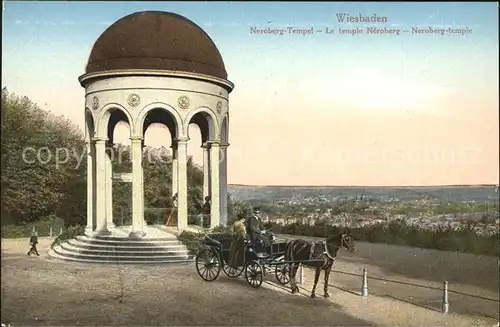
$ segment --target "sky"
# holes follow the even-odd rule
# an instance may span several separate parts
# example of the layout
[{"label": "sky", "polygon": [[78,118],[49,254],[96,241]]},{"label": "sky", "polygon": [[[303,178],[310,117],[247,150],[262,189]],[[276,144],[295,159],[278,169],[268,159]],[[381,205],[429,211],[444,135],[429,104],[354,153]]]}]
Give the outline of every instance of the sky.
[{"label": "sky", "polygon": [[[105,29],[122,17],[137,11],[158,10],[174,12],[189,18],[208,33],[222,54],[229,78],[236,86],[230,97],[230,127],[228,157],[228,183],[252,185],[333,185],[397,186],[488,184],[499,184],[499,82],[498,3],[430,3],[328,2],[308,3],[262,2],[242,3],[220,2],[14,2],[6,1],[2,22],[2,86],[19,95],[26,95],[43,108],[65,116],[84,129],[84,90],[76,79],[83,73],[94,42]],[[153,125],[146,133],[146,144],[155,147],[170,146],[169,130]],[[188,152],[200,164],[202,159],[201,140],[197,127],[192,125]],[[340,23],[341,15],[386,17],[386,21],[377,23]],[[252,34],[252,29],[313,29],[313,34]],[[115,129],[116,138],[126,142],[127,126],[122,124]],[[399,30],[399,34],[366,34],[372,28]],[[362,34],[341,34],[340,30],[361,30]],[[446,33],[423,33],[442,29]],[[463,29],[463,34],[451,33]]]}]

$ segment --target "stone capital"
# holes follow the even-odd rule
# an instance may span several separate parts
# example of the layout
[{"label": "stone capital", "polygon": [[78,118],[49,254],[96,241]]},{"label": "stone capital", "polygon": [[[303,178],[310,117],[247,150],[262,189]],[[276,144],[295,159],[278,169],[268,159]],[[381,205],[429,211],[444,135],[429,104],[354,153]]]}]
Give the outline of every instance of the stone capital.
[{"label": "stone capital", "polygon": [[223,141],[220,145],[220,147],[225,149],[226,148],[231,144],[227,143],[223,143]]},{"label": "stone capital", "polygon": [[108,140],[108,138],[102,138],[96,137],[91,140],[95,142],[95,143],[101,145],[99,144],[103,144],[105,145]]},{"label": "stone capital", "polygon": [[207,142],[210,146],[211,147],[219,147],[221,144],[220,140],[210,140],[212,141],[207,141]]},{"label": "stone capital", "polygon": [[92,157],[94,154],[95,150],[95,146],[94,142],[86,142],[86,150],[87,156],[88,156]]},{"label": "stone capital", "polygon": [[131,142],[131,145],[136,145],[134,146],[140,145],[142,149],[143,146],[144,148],[144,139],[140,137],[132,137],[130,138]]},{"label": "stone capital", "polygon": [[105,148],[105,152],[110,159],[113,159],[114,155],[114,149],[111,147],[106,146]]},{"label": "stone capital", "polygon": [[132,142],[139,142],[143,141],[143,137],[139,136],[131,136],[130,139]]},{"label": "stone capital", "polygon": [[210,144],[209,142],[205,142],[201,145],[201,149],[202,148],[206,150],[208,150],[210,148]]},{"label": "stone capital", "polygon": [[186,143],[190,140],[189,139],[188,137],[181,137],[176,139],[175,138],[175,143],[179,144],[177,145],[182,144],[188,144]]}]

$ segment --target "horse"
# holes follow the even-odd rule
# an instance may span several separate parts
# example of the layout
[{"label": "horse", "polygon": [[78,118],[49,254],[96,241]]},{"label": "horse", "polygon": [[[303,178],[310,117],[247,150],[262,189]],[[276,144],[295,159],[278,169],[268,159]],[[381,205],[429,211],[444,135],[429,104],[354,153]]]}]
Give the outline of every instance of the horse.
[{"label": "horse", "polygon": [[315,292],[321,271],[324,270],[324,297],[329,297],[328,290],[328,286],[329,276],[333,265],[336,259],[338,250],[342,247],[350,252],[356,251],[355,246],[354,239],[349,235],[349,231],[345,229],[344,233],[333,235],[320,242],[309,242],[302,239],[292,240],[286,244],[284,256],[285,261],[290,262],[289,267],[291,291],[293,293],[299,292],[299,288],[297,287],[295,278],[300,263],[296,262],[304,261],[303,265],[310,267],[316,268],[315,275],[314,285],[311,292],[311,298],[316,298]]}]

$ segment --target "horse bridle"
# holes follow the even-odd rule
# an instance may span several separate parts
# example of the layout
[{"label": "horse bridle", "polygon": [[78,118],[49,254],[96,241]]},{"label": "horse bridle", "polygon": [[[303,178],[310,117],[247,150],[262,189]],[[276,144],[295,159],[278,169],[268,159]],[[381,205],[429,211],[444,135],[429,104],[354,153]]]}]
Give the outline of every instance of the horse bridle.
[{"label": "horse bridle", "polygon": [[[340,245],[330,245],[336,248],[343,248],[348,249],[349,247],[346,243],[346,242],[345,238],[350,236],[346,234],[342,234],[341,237]],[[333,260],[336,260],[329,254],[328,249],[328,248],[326,240],[321,241],[321,242],[323,246],[324,250],[323,254],[327,256],[329,258]]]},{"label": "horse bridle", "polygon": [[[332,256],[331,256],[328,250],[327,240],[323,240],[320,242],[312,242],[311,245],[310,254],[309,256],[310,260],[313,256],[313,253],[316,246],[316,245],[321,244],[321,245],[323,249],[323,255],[327,257],[327,258],[331,260],[335,260],[336,259]],[[347,248],[348,250],[349,246],[345,243],[345,238],[349,235],[345,234],[342,234],[341,237],[340,245],[332,245],[333,247],[340,248]],[[300,252],[301,250],[305,245],[299,250]]]},{"label": "horse bridle", "polygon": [[347,243],[346,242],[346,238],[353,238],[351,237],[347,234],[342,234],[341,239],[341,243],[340,247],[345,247],[343,248],[349,249],[349,247]]}]

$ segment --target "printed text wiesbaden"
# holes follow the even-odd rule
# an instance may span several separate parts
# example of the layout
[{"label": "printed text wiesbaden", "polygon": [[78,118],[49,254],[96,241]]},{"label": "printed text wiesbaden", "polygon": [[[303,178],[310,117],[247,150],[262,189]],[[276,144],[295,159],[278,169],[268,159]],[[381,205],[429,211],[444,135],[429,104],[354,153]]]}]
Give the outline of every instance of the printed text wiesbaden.
[{"label": "printed text wiesbaden", "polygon": [[385,16],[379,16],[374,13],[374,14],[370,16],[359,13],[358,15],[352,15],[345,13],[336,13],[336,17],[338,22],[341,23],[387,23],[389,19]]}]

